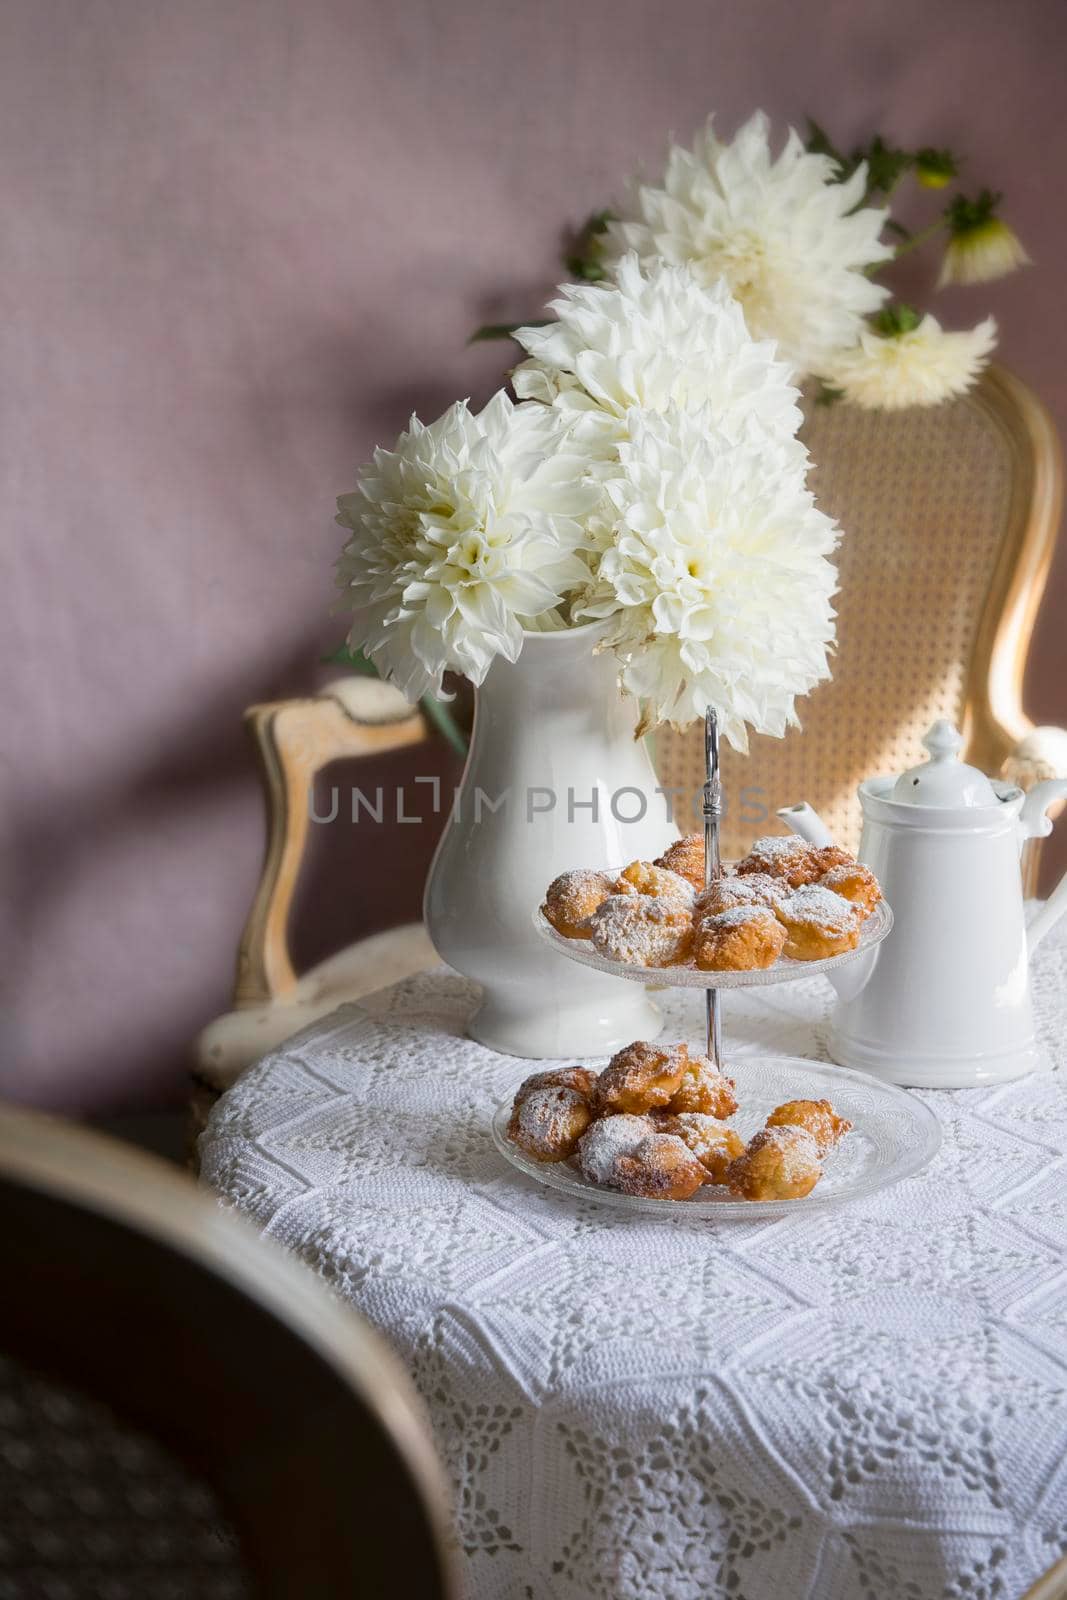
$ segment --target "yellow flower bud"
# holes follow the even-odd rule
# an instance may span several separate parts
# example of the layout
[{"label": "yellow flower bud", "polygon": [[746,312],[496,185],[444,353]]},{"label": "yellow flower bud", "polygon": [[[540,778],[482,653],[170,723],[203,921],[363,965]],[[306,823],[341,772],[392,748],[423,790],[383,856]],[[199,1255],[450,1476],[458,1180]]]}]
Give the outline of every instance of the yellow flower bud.
[{"label": "yellow flower bud", "polygon": [[950,151],[926,147],[917,152],[914,161],[914,168],[919,185],[930,189],[943,189],[957,173],[957,163]]}]

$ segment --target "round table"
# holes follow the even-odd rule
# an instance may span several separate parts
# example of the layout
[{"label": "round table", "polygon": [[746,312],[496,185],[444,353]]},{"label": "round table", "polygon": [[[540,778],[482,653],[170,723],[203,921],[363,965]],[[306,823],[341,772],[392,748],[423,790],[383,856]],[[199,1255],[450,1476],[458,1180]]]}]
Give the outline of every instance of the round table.
[{"label": "round table", "polygon": [[[997,1089],[923,1094],[944,1125],[938,1158],[923,1174],[856,1204],[784,1218],[714,1223],[628,1215],[543,1189],[511,1168],[491,1145],[490,1114],[531,1067],[464,1038],[475,987],[443,968],[408,980],[313,1027],[250,1070],[220,1101],[201,1143],[203,1178],[308,1264],[387,1336],[415,1376],[454,1486],[458,1535],[471,1600],[802,1600],[1012,1600],[1067,1547],[1067,1070]],[[829,990],[814,978],[727,996],[730,1059],[742,1087],[746,1052],[822,1056]],[[1042,1039],[1053,1067],[1067,1060],[1067,926],[1034,956],[1034,979]],[[677,990],[660,996],[671,1037],[701,1038],[701,994]]]}]

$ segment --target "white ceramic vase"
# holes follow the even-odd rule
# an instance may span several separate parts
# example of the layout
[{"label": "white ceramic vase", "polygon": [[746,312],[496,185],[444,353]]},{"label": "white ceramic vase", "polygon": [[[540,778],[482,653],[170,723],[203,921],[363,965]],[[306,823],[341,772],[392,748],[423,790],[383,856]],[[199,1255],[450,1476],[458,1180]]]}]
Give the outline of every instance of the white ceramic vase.
[{"label": "white ceramic vase", "polygon": [[644,744],[634,739],[636,707],[618,691],[614,656],[593,654],[599,623],[562,632],[527,635],[517,663],[496,659],[477,695],[472,745],[455,805],[431,866],[424,905],[427,928],[442,959],[483,986],[482,1004],[469,1023],[470,1036],[498,1051],[537,1059],[604,1054],[632,1040],[656,1036],[662,1020],[642,986],[585,969],[553,952],[535,933],[531,919],[550,881],[566,868],[617,866],[658,855],[676,835]]}]

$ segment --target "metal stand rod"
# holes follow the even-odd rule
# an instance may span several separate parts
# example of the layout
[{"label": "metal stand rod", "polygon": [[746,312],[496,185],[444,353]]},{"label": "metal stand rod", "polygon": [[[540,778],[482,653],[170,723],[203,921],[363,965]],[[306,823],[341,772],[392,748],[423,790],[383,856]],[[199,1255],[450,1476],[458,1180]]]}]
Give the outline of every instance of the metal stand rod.
[{"label": "metal stand rod", "polygon": [[[705,714],[705,761],[706,779],[703,789],[703,807],[705,858],[705,889],[709,888],[720,874],[719,822],[722,812],[722,790],[719,772],[719,744],[716,712],[709,707]],[[721,1070],[721,1013],[720,994],[717,989],[709,987],[706,991],[706,1054],[716,1068]]]}]

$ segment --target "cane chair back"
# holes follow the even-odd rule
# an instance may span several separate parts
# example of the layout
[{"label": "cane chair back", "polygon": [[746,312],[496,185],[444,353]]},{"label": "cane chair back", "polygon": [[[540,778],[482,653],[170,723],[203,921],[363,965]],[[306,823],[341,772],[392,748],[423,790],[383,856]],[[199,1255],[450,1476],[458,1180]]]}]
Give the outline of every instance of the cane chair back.
[{"label": "cane chair back", "polygon": [[[1030,638],[1058,529],[1062,495],[1060,452],[1050,418],[1022,382],[994,367],[966,397],[941,407],[886,414],[806,402],[804,432],[814,463],[810,481],[818,503],[844,530],[839,552],[838,634],[831,679],[798,706],[802,726],[780,740],[754,735],[747,758],[725,747],[721,766],[727,805],[721,844],[726,858],[743,854],[755,833],[780,830],[773,813],[780,807],[807,799],[844,847],[857,848],[861,821],[855,786],[866,776],[903,770],[925,758],[920,740],[936,718],[947,717],[963,728],[966,760],[997,774],[1032,727],[1022,708],[1022,680]],[[703,780],[703,733],[696,727],[682,734],[663,729],[657,736],[657,766],[663,786],[682,790],[686,808]]]},{"label": "cane chair back", "polygon": [[197,1190],[191,1178],[109,1139],[32,1114],[0,1110],[0,1275],[5,1303],[0,1325],[0,1592],[81,1600],[201,1597],[205,1600],[344,1600],[402,1593],[442,1600],[453,1594],[446,1551],[446,1493],[418,1400],[395,1358],[355,1314],[335,1301],[308,1271]]}]

